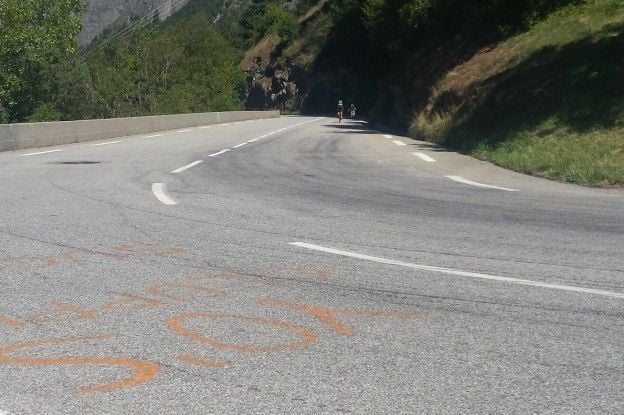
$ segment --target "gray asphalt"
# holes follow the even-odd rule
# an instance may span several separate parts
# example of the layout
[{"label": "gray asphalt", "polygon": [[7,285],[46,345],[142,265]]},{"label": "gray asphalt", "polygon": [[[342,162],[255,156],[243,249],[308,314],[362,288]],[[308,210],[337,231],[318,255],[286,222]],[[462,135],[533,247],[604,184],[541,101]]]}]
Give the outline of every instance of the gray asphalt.
[{"label": "gray asphalt", "polygon": [[[387,137],[360,121],[286,117],[275,119],[129,138],[113,144],[89,143],[0,154],[0,282],[0,414],[378,413],[624,413],[624,191],[582,188],[519,175],[428,144],[401,137]],[[446,175],[520,191],[514,192],[482,188],[450,180]],[[175,205],[163,205],[151,190],[159,182]],[[350,256],[292,245],[296,242],[347,252]],[[169,172],[201,159],[202,163],[175,175]],[[426,153],[437,162],[424,162],[414,152]]]}]

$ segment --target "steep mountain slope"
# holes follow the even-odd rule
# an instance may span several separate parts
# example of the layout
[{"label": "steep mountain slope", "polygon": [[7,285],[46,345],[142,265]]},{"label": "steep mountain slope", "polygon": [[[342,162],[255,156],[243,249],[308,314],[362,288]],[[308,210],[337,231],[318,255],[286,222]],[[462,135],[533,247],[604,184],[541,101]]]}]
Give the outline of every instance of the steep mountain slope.
[{"label": "steep mountain slope", "polygon": [[79,44],[83,46],[87,45],[107,28],[114,23],[124,23],[133,18],[139,17],[151,12],[153,12],[155,17],[161,19],[165,19],[184,6],[188,0],[87,0],[85,13],[83,21],[83,29],[79,37]]}]

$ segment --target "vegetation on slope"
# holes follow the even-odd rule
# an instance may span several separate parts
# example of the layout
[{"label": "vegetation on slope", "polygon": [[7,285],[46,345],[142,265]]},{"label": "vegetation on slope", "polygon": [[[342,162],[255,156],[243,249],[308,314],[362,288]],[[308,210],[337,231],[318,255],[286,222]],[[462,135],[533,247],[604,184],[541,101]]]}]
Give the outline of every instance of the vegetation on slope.
[{"label": "vegetation on slope", "polygon": [[559,180],[592,185],[615,185],[624,183],[624,54],[624,3],[620,0],[596,0],[581,5],[563,8],[529,30],[476,54],[444,75],[435,85],[430,96],[412,124],[411,131],[415,136],[456,148],[514,170]]}]

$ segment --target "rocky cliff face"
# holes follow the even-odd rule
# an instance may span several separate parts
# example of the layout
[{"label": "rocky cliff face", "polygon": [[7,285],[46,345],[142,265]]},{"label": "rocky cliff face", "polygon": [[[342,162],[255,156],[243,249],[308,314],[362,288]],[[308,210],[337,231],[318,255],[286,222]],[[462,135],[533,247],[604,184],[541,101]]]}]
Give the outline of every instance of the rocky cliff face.
[{"label": "rocky cliff face", "polygon": [[144,16],[150,12],[150,16],[157,16],[160,20],[165,19],[186,4],[189,0],[87,0],[85,15],[83,19],[83,29],[79,37],[79,44],[83,46],[89,44],[96,36],[100,34],[113,23],[120,22],[134,18]]}]

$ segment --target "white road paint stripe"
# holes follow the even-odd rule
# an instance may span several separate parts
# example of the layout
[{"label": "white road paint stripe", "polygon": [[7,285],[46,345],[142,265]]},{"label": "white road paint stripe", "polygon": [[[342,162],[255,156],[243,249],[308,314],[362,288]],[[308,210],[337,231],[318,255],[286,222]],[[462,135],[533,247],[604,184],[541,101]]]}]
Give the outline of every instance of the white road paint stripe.
[{"label": "white road paint stripe", "polygon": [[407,145],[403,142],[399,140],[394,140],[393,143],[399,146],[404,146]]},{"label": "white road paint stripe", "polygon": [[172,174],[176,174],[180,173],[197,165],[203,162],[203,160],[198,160],[187,165],[179,168],[171,172]]},{"label": "white road paint stripe", "polygon": [[259,138],[255,138],[248,141],[248,143],[252,143],[257,141],[262,138],[265,138],[263,137],[257,137]]},{"label": "white road paint stripe", "polygon": [[150,138],[159,137],[163,136],[163,134],[159,134],[161,133],[157,134],[154,134],[145,136],[145,138]]},{"label": "white road paint stripe", "polygon": [[235,149],[242,147],[248,144],[249,143],[245,142],[243,143],[242,143],[233,147]]},{"label": "white road paint stripe", "polygon": [[506,191],[511,192],[520,192],[520,190],[516,189],[502,187],[484,184],[468,180],[460,176],[445,176],[448,178],[456,182],[465,184],[477,187],[490,189]]},{"label": "white road paint stripe", "polygon": [[223,126],[228,126],[231,124],[229,123],[224,123],[219,125]]},{"label": "white road paint stripe", "polygon": [[105,142],[103,143],[93,144],[93,146],[101,146],[110,145],[122,142],[121,140],[117,141]]},{"label": "white road paint stripe", "polygon": [[361,254],[300,242],[289,243],[298,247],[348,257],[385,264],[405,267],[413,269],[484,280],[499,281],[514,284],[557,290],[597,295],[614,298],[620,298],[624,299],[624,293],[601,290],[583,287],[563,285],[509,277],[499,276],[474,272],[470,272],[446,268],[416,264],[395,260]]},{"label": "white road paint stripe", "polygon": [[192,130],[188,129],[184,129],[182,130],[178,130],[177,133],[182,133],[189,132]]},{"label": "white road paint stripe", "polygon": [[391,135],[385,134],[383,136],[386,138],[390,139],[395,138]]},{"label": "white road paint stripe", "polygon": [[205,129],[212,128],[212,125],[206,125],[208,126],[204,126],[198,127],[201,129]]},{"label": "white road paint stripe", "polygon": [[230,151],[230,149],[227,149],[220,151],[216,153],[214,153],[208,156],[211,157],[215,157],[225,153],[229,151]]},{"label": "white road paint stripe", "polygon": [[418,157],[427,162],[436,162],[436,160],[429,156],[423,153],[419,152],[414,152],[413,154]]},{"label": "white road paint stripe", "polygon": [[177,205],[177,202],[168,196],[165,192],[166,191],[166,187],[164,183],[154,183],[152,186],[152,191],[155,197],[162,203],[169,206],[172,205]]},{"label": "white road paint stripe", "polygon": [[51,150],[38,152],[30,153],[19,155],[19,157],[24,157],[38,155],[51,153],[60,152],[64,150],[58,149],[54,149],[56,150]]}]

